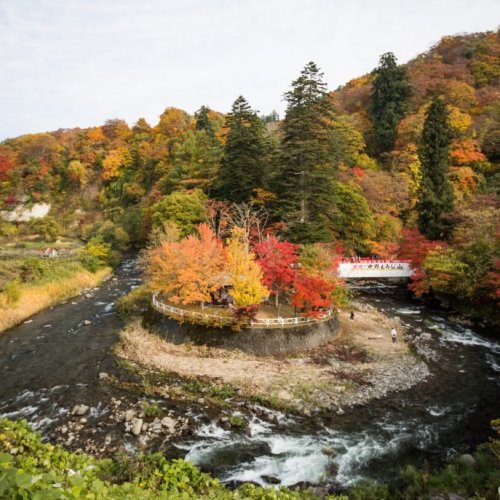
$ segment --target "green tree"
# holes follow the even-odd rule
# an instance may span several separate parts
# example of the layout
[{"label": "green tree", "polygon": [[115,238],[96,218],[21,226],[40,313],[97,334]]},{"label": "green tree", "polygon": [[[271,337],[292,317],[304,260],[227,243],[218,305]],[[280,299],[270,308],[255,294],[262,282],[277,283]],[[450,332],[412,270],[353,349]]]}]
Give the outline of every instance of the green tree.
[{"label": "green tree", "polygon": [[265,187],[264,179],[265,175],[265,130],[262,122],[251,108],[243,96],[239,96],[233,104],[232,110],[227,119],[227,125],[229,130],[220,169],[214,185],[214,190],[216,197],[237,203],[248,202],[255,189]]},{"label": "green tree", "polygon": [[299,78],[292,82],[292,87],[284,96],[288,104],[282,128],[283,132],[282,145],[282,165],[275,181],[275,191],[280,197],[277,205],[276,214],[285,220],[289,228],[289,237],[294,241],[311,242],[329,239],[329,231],[327,213],[333,201],[333,185],[332,180],[335,176],[335,160],[332,154],[332,132],[331,123],[334,117],[333,106],[327,94],[327,85],[322,81],[323,75],[315,63],[311,62],[306,65]]},{"label": "green tree", "polygon": [[365,197],[360,189],[352,185],[340,182],[336,182],[334,186],[335,190],[335,205],[330,215],[332,227],[336,238],[345,242],[347,248],[355,251],[359,253],[364,253],[368,250],[367,242],[375,236],[375,222]]},{"label": "green tree", "polygon": [[418,218],[418,223],[421,233],[430,239],[439,239],[446,230],[446,226],[441,216],[452,210],[454,204],[453,189],[448,177],[449,165],[449,160],[448,156],[451,136],[448,113],[443,99],[435,97],[432,102],[427,113],[419,146],[419,157],[421,165],[421,172],[422,178],[417,206]]},{"label": "green tree", "polygon": [[379,65],[374,71],[374,76],[372,84],[371,101],[370,111],[373,123],[375,135],[375,141],[380,152],[385,152],[393,149],[397,136],[397,127],[399,122],[408,110],[409,99],[412,93],[406,70],[403,66],[398,66],[396,58],[393,53],[389,52],[381,55]]},{"label": "green tree", "polygon": [[152,219],[153,227],[162,228],[166,221],[174,222],[179,229],[181,237],[186,236],[195,232],[196,226],[200,223],[205,221],[205,203],[207,199],[201,190],[197,189],[190,192],[186,192],[176,191],[164,197],[158,202],[151,207]]},{"label": "green tree", "polygon": [[166,189],[173,189],[177,190],[198,188],[203,189],[204,192],[208,192],[217,175],[220,164],[222,152],[221,145],[212,133],[205,129],[200,130],[189,131],[183,136],[183,140],[175,146],[172,155],[173,169],[164,185]]}]

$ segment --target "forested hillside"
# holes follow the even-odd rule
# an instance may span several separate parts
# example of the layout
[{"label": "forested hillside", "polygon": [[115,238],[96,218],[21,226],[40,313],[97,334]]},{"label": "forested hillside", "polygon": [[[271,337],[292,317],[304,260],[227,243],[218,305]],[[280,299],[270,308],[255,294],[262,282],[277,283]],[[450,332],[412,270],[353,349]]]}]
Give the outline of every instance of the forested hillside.
[{"label": "forested hillside", "polygon": [[31,234],[77,236],[95,246],[101,242],[121,250],[128,244],[144,245],[152,234],[188,235],[201,222],[209,222],[218,236],[224,237],[229,214],[244,207],[261,222],[267,221],[267,231],[301,244],[342,242],[346,253],[410,258],[419,269],[411,288],[421,294],[431,290],[454,297],[467,304],[495,304],[499,297],[500,274],[498,193],[500,157],[500,41],[498,32],[444,37],[435,47],[402,66],[391,53],[383,54],[375,70],[330,93],[318,67],[310,62],[284,94],[287,107],[285,119],[277,123],[275,114],[259,118],[243,96],[237,98],[228,116],[204,106],[193,116],[177,108],[167,108],[154,127],[141,118],[132,127],[118,118],[92,128],[64,130],[9,139],[0,144],[0,209],[10,211],[21,203],[50,202],[49,216],[28,222],[0,222],[0,238]]}]

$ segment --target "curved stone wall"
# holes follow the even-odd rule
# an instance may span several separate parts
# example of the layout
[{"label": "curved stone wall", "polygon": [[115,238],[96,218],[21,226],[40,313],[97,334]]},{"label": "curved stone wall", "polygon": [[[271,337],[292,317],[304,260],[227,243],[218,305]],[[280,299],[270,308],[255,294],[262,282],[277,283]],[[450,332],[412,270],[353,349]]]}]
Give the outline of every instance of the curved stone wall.
[{"label": "curved stone wall", "polygon": [[238,349],[245,352],[257,355],[268,355],[292,352],[314,348],[331,341],[338,334],[338,317],[312,325],[308,325],[289,328],[262,329],[256,328],[246,329],[236,332],[229,328],[213,328],[187,323],[180,323],[151,308],[145,315],[143,323],[145,327],[171,342],[177,344],[190,342],[196,345],[203,345],[231,350]]}]

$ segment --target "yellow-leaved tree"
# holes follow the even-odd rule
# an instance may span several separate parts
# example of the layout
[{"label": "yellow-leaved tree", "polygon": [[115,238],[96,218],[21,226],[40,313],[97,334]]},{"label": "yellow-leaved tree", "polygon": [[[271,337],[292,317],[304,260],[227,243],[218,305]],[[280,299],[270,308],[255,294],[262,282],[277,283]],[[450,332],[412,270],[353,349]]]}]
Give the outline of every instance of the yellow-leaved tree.
[{"label": "yellow-leaved tree", "polygon": [[199,224],[198,229],[198,235],[191,235],[178,242],[172,241],[163,241],[159,246],[148,251],[145,258],[147,276],[151,288],[164,294],[169,301],[180,304],[188,304],[196,302],[209,301],[211,293],[216,293],[225,283],[224,269],[226,261],[224,248],[221,241],[217,239],[211,229],[205,224]]},{"label": "yellow-leaved tree", "polygon": [[237,227],[233,229],[230,237],[227,242],[227,265],[230,276],[230,281],[233,288],[232,294],[235,300],[236,305],[241,307],[258,304],[264,300],[269,294],[269,290],[262,284],[262,272],[260,267],[255,260],[255,256],[249,249],[245,236],[245,231],[241,228]]}]

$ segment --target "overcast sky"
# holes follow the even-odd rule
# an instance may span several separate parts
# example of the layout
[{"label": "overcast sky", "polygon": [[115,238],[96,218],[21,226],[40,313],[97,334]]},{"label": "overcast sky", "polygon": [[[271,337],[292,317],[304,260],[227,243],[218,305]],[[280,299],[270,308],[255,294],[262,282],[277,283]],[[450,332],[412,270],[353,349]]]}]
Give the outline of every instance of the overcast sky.
[{"label": "overcast sky", "polygon": [[427,49],[445,35],[496,29],[500,19],[500,0],[40,0],[0,0],[0,140],[25,133],[100,125],[108,118],[124,118],[130,125],[143,116],[154,126],[165,107],[174,106],[192,113],[204,104],[226,113],[238,95],[243,93],[253,108],[267,114],[274,109],[283,114],[282,96],[307,62],[313,60],[320,66],[331,89],[372,70],[383,52],[393,51],[402,63]]}]

